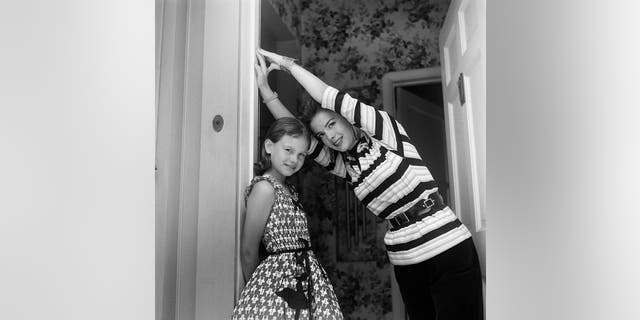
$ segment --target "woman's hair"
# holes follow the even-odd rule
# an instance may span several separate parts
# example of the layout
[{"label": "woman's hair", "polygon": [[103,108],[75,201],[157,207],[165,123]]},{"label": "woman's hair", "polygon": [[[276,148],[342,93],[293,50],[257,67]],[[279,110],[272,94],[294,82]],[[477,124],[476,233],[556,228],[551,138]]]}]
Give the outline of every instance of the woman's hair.
[{"label": "woman's hair", "polygon": [[307,126],[298,119],[290,117],[284,117],[278,119],[272,123],[266,133],[263,142],[262,140],[260,159],[257,163],[254,164],[254,175],[261,175],[272,166],[269,155],[266,152],[264,142],[268,139],[275,143],[279,141],[285,134],[294,137],[304,137],[309,145],[310,141],[310,135]]},{"label": "woman's hair", "polygon": [[[348,124],[348,121],[340,114],[332,110],[324,108],[317,106],[309,106],[302,109],[300,118],[307,127],[311,132],[311,126],[310,124],[312,119],[317,115],[322,113],[326,113],[331,115],[331,116],[343,118]],[[315,135],[312,131],[310,135]]]},{"label": "woman's hair", "polygon": [[[324,110],[306,91],[302,95],[300,105],[300,119],[307,127],[310,131],[310,123],[316,114]],[[310,135],[313,135],[312,131]]]},{"label": "woman's hair", "polygon": [[[308,128],[310,128],[310,123],[313,118],[317,115],[321,113],[326,113],[343,119],[346,123],[350,123],[343,115],[336,111],[324,108],[317,102],[305,91],[302,96],[301,107],[301,119]],[[340,92],[348,94],[351,96],[357,98],[361,95],[357,92],[352,90],[342,91]]]}]

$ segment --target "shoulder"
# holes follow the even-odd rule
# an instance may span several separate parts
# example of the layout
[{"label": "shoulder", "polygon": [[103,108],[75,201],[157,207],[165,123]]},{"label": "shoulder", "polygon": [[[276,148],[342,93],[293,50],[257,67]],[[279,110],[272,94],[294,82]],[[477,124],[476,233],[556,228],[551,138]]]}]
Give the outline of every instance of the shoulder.
[{"label": "shoulder", "polygon": [[276,191],[276,183],[270,177],[264,176],[255,176],[252,180],[249,186],[247,187],[245,195],[245,199],[252,197],[259,196],[271,195],[273,197]]},{"label": "shoulder", "polygon": [[252,187],[247,196],[247,206],[250,207],[256,208],[260,207],[265,208],[270,208],[275,201],[276,196],[274,186],[270,182],[266,180],[255,182]]},{"label": "shoulder", "polygon": [[272,194],[272,196],[275,192],[275,189],[271,182],[265,179],[264,179],[254,183],[252,189],[251,194]]}]

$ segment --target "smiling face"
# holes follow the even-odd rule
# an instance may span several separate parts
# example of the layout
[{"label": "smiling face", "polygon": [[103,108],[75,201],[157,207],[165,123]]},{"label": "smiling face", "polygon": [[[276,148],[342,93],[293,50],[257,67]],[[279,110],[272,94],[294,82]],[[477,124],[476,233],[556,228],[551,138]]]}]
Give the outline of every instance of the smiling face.
[{"label": "smiling face", "polygon": [[271,174],[281,176],[282,178],[290,176],[297,172],[303,165],[309,147],[307,139],[305,136],[293,136],[285,134],[276,143],[268,139],[265,142],[265,149],[268,154],[270,154],[271,167],[269,170]]},{"label": "smiling face", "polygon": [[341,116],[331,111],[325,110],[321,110],[313,116],[310,123],[310,127],[315,137],[321,141],[330,148],[340,152],[344,152],[351,149],[356,144],[356,138],[351,124]]}]

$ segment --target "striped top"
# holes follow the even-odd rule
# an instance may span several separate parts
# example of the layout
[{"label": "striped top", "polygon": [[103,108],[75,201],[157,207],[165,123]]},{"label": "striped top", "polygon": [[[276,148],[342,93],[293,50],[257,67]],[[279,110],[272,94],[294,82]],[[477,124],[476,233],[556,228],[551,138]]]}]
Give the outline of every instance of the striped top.
[{"label": "striped top", "polygon": [[[350,152],[340,153],[331,149],[313,137],[309,152],[311,158],[337,176],[349,179],[353,186],[355,195],[368,210],[379,217],[389,219],[410,208],[421,199],[427,199],[430,194],[438,190],[433,177],[421,158],[401,124],[387,113],[371,107],[332,87],[328,87],[323,94],[322,107],[339,113],[360,130],[361,135],[359,143]],[[454,246],[472,235],[447,205],[420,220],[398,230],[392,229],[387,232],[384,239],[390,261],[395,265],[409,265],[424,261]]]}]

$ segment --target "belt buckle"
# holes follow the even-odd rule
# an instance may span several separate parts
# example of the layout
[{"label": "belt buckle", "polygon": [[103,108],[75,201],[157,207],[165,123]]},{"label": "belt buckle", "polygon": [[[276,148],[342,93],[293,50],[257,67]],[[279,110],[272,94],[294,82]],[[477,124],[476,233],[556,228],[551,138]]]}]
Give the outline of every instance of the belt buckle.
[{"label": "belt buckle", "polygon": [[429,198],[428,199],[422,200],[420,203],[420,205],[421,207],[429,209],[435,205],[435,201],[433,199]]}]

